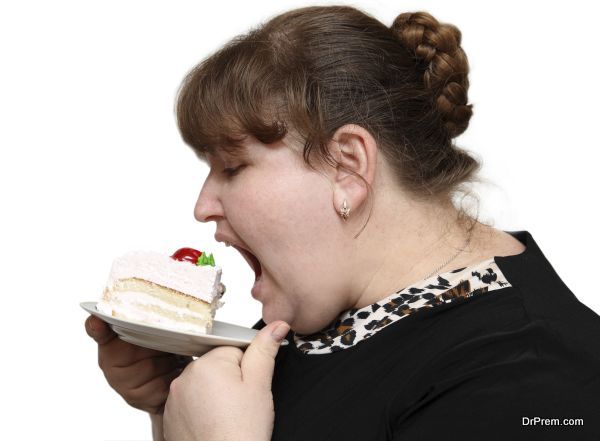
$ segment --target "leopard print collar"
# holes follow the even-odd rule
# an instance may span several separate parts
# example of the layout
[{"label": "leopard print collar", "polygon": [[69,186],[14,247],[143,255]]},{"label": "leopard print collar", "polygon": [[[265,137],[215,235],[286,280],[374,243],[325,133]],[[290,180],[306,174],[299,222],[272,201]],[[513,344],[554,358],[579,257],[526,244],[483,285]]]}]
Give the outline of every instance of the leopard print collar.
[{"label": "leopard print collar", "polygon": [[326,354],[346,349],[360,343],[391,324],[423,308],[430,308],[442,304],[451,302],[459,298],[467,298],[479,293],[487,293],[494,290],[511,286],[495,262],[494,257],[473,265],[436,275],[396,292],[377,302],[359,309],[351,309],[344,312],[322,331],[309,335],[294,334],[295,345],[305,354]]}]

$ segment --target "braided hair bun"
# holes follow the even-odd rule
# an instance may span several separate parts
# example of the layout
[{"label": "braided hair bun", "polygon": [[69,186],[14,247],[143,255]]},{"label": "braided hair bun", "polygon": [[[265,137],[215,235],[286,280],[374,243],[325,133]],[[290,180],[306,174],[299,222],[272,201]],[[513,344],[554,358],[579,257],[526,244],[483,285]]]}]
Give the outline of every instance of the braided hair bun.
[{"label": "braided hair bun", "polygon": [[424,86],[431,91],[438,111],[450,138],[454,138],[465,131],[472,115],[472,104],[467,104],[468,76],[469,67],[465,53],[460,46],[461,40],[461,32],[453,25],[440,23],[432,16],[425,12],[401,13],[393,23],[390,29],[403,45],[415,58],[420,67],[424,71],[423,76]]}]

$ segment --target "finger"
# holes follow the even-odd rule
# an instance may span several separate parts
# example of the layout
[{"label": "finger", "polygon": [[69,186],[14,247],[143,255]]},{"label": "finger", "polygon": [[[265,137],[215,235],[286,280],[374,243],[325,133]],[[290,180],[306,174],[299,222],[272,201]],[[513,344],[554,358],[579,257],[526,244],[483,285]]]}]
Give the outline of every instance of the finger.
[{"label": "finger", "polygon": [[127,367],[140,360],[153,357],[167,355],[168,353],[135,345],[124,341],[119,338],[115,338],[107,343],[98,346],[98,361],[100,366],[103,370],[107,368],[118,367]]},{"label": "finger", "polygon": [[100,345],[106,344],[112,340],[116,337],[116,333],[108,326],[108,324],[97,317],[92,315],[90,315],[86,320],[85,325],[86,331],[90,337],[91,337]]},{"label": "finger", "polygon": [[183,368],[175,356],[170,354],[142,359],[126,367],[115,367],[111,369],[111,382],[120,385],[122,389],[133,389],[137,388],[158,376],[164,375],[178,368]]},{"label": "finger", "polygon": [[244,352],[240,348],[232,346],[219,346],[210,350],[204,354],[197,360],[203,364],[206,362],[211,364],[223,362],[230,362],[239,368]]},{"label": "finger", "polygon": [[231,346],[220,346],[212,349],[197,359],[193,368],[194,373],[207,374],[214,378],[214,376],[221,376],[233,380],[242,381],[241,363],[244,353],[240,348]]},{"label": "finger", "polygon": [[144,410],[151,413],[162,413],[167,399],[171,382],[181,374],[182,369],[178,368],[166,374],[158,376],[134,389],[128,391],[123,397],[129,404],[136,408]]},{"label": "finger", "polygon": [[288,324],[279,320],[269,324],[258,332],[246,350],[241,362],[241,369],[244,383],[248,382],[256,385],[265,390],[270,390],[271,386],[276,356],[282,340],[287,334],[290,328]]}]

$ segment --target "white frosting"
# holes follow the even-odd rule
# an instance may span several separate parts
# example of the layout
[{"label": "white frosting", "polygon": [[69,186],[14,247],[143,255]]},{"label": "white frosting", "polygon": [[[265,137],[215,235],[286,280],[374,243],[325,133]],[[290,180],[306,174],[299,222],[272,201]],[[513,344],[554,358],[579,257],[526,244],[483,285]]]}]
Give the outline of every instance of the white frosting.
[{"label": "white frosting", "polygon": [[200,299],[208,303],[212,303],[213,299],[219,296],[218,289],[222,271],[219,266],[199,266],[187,261],[178,261],[160,253],[141,251],[133,251],[114,260],[107,284],[108,289],[112,290],[115,282],[120,279],[135,278],[143,279],[165,287],[173,289]]}]

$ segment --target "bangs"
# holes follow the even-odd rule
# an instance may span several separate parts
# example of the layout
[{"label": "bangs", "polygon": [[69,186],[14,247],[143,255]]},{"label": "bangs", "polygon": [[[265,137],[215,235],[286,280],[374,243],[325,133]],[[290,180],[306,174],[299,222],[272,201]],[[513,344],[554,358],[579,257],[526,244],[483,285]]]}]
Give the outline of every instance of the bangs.
[{"label": "bangs", "polygon": [[177,124],[183,139],[194,151],[200,159],[206,161],[207,154],[213,155],[222,150],[230,156],[238,156],[243,148],[242,143],[247,136],[251,135],[266,145],[278,141],[284,137],[287,131],[280,103],[285,102],[278,93],[277,69],[273,62],[271,53],[266,43],[253,39],[251,33],[242,39],[236,38],[192,69],[185,77],[178,92],[176,108]]}]

